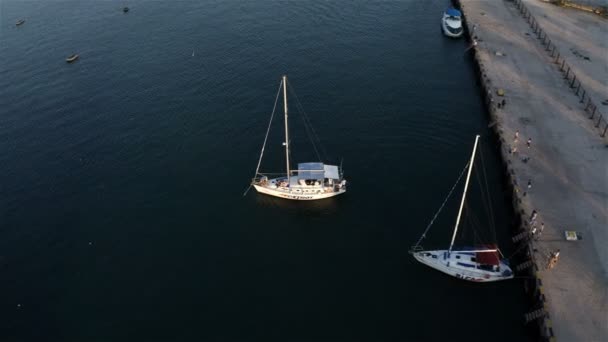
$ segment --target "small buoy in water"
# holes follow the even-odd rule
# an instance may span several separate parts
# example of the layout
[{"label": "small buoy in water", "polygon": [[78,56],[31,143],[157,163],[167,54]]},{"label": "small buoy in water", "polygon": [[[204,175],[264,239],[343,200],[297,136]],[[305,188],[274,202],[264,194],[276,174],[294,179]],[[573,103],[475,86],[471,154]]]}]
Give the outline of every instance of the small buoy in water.
[{"label": "small buoy in water", "polygon": [[16,22],[16,26],[20,26],[21,25],[26,21],[22,19],[23,20],[19,20]]},{"label": "small buoy in water", "polygon": [[92,245],[92,242],[88,242],[88,245]]},{"label": "small buoy in water", "polygon": [[21,306],[20,302],[19,304],[18,302],[17,307],[19,307],[20,309]]},{"label": "small buoy in water", "polygon": [[126,13],[130,10],[129,9],[128,7],[124,7],[123,10],[124,13]]}]

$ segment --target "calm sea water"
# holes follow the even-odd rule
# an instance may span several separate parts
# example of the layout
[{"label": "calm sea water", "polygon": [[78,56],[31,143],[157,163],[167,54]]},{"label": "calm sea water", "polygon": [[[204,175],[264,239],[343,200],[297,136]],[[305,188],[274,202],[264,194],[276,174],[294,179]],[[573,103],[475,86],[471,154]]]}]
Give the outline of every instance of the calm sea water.
[{"label": "calm sea water", "polygon": [[[449,1],[22,1],[0,0],[0,341],[141,341],[231,340],[422,341],[467,340],[519,341],[527,339],[522,319],[525,308],[522,285],[518,280],[482,285],[459,281],[417,263],[408,253],[438,208],[470,155],[475,133],[483,134],[484,160],[493,196],[492,204],[498,237],[507,255],[513,252],[501,179],[471,62],[464,53],[466,41],[447,39],[440,34],[439,18]],[[332,160],[343,160],[350,187],[346,196],[310,203],[290,202],[252,193],[241,196],[253,174],[280,77],[286,73]],[[424,247],[448,247],[461,187],[430,232]],[[278,117],[263,165],[265,171],[283,171],[281,123]],[[292,115],[293,161],[308,161],[312,156],[298,115]],[[483,219],[483,211],[472,187],[471,211]],[[80,60],[70,65],[63,60],[72,53],[80,53]],[[126,3],[132,10],[125,15],[120,10]],[[27,22],[18,28],[14,24],[21,17]]]}]

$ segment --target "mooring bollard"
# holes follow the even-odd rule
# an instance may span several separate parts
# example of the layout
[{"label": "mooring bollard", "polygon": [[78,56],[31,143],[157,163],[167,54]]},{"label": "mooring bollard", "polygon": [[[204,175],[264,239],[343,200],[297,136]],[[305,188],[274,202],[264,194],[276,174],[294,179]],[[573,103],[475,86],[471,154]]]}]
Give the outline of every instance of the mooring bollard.
[{"label": "mooring bollard", "polygon": [[[560,69],[563,73],[565,65],[565,60],[566,59],[562,60],[562,64],[560,68]],[[558,57],[559,59],[559,55],[558,53]]]},{"label": "mooring bollard", "polygon": [[[586,94],[586,92],[583,88],[583,93],[581,98],[580,103],[584,103],[585,96]],[[586,108],[585,109],[586,111]]]},{"label": "mooring bollard", "polygon": [[593,118],[596,112],[597,108],[597,107],[594,103],[593,105],[593,109],[591,114],[590,119],[594,119]]},{"label": "mooring bollard", "polygon": [[579,90],[580,92],[581,84],[579,80],[578,86],[576,92],[577,97],[579,94]]},{"label": "mooring bollard", "polygon": [[567,79],[569,78],[570,67],[568,65],[568,69],[564,78]]},{"label": "mooring bollard", "polygon": [[573,72],[573,79],[570,85],[571,88],[574,88],[574,84],[576,80],[576,76]]},{"label": "mooring bollard", "polygon": [[603,113],[602,115],[601,113],[598,119],[597,124],[596,123],[595,127],[599,127],[601,121],[603,117]]}]

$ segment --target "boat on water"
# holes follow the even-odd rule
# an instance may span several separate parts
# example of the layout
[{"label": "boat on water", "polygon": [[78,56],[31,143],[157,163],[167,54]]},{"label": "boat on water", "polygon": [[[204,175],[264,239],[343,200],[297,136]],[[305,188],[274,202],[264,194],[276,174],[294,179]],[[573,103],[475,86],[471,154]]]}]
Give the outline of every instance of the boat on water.
[{"label": "boat on water", "polygon": [[[491,282],[505,280],[513,278],[514,274],[510,267],[507,259],[502,256],[502,254],[495,243],[489,244],[482,244],[472,247],[455,247],[454,244],[462,214],[470,178],[473,167],[479,139],[479,135],[477,135],[475,141],[472,156],[467,166],[462,172],[460,176],[437,213],[415,246],[411,248],[410,252],[416,260],[430,267],[457,278],[474,282]],[[467,169],[467,175],[460,205],[450,245],[448,249],[444,250],[426,250],[422,248],[421,243],[433,222],[445,204],[458,183]]]},{"label": "boat on water", "polygon": [[445,35],[449,37],[456,38],[461,37],[463,34],[462,15],[460,11],[456,9],[452,8],[448,8],[443,14],[441,22],[442,30]]},{"label": "boat on water", "polygon": [[[340,166],[326,164],[321,161],[298,163],[296,170],[290,166],[290,144],[288,122],[287,85],[287,77],[283,76],[279,86],[273,110],[260,155],[256,172],[251,184],[259,193],[292,200],[319,200],[336,196],[346,192],[346,183]],[[263,173],[259,171],[277,103],[282,88],[283,95],[284,123],[285,139],[283,143],[285,150],[286,169],[285,173]],[[311,139],[319,160],[321,159],[313,140]],[[306,127],[308,132],[313,131],[310,127]],[[302,110],[301,115],[306,115]],[[303,120],[306,125],[307,120]]]},{"label": "boat on water", "polygon": [[25,23],[25,20],[19,20],[16,22],[16,26],[19,26]]},{"label": "boat on water", "polygon": [[77,54],[73,54],[71,55],[66,58],[66,62],[69,63],[71,63],[75,61],[79,58],[79,55]]}]

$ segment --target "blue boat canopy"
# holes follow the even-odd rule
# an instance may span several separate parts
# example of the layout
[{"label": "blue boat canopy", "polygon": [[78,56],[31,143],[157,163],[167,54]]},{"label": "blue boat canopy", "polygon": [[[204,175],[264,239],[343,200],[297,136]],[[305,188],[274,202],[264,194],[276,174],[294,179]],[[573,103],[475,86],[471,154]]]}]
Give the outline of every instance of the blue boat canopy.
[{"label": "blue boat canopy", "polygon": [[449,8],[446,10],[446,14],[452,16],[457,17],[461,17],[461,12],[458,10],[454,8]]}]

